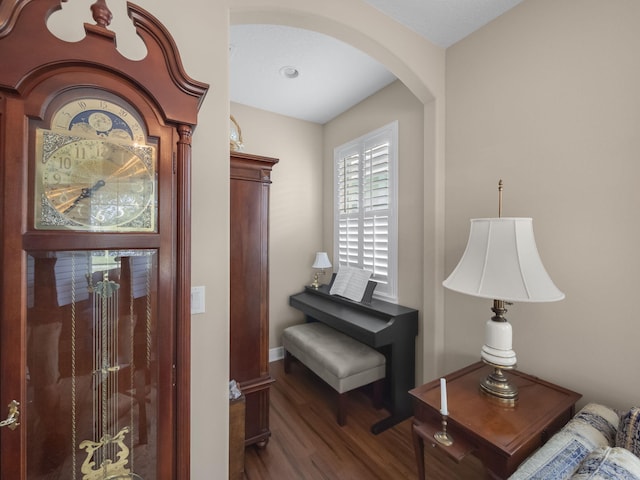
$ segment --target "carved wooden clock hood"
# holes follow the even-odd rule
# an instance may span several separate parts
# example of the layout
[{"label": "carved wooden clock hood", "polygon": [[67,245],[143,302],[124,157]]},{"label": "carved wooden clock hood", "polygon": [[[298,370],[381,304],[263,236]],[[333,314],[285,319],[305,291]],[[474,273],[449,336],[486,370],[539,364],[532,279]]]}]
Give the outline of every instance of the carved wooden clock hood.
[{"label": "carved wooden clock hood", "polygon": [[72,44],[55,37],[46,26],[48,17],[61,8],[61,0],[0,0],[0,258],[2,263],[0,293],[0,478],[13,479],[105,480],[110,479],[164,480],[189,478],[190,422],[190,257],[191,136],[208,86],[189,78],[184,70],[175,44],[166,28],[142,8],[128,3],[128,13],[148,52],[142,60],[129,60],[116,51],[116,35],[109,28],[112,16],[105,0],[97,0],[91,7],[95,24],[85,24],[85,38]]}]

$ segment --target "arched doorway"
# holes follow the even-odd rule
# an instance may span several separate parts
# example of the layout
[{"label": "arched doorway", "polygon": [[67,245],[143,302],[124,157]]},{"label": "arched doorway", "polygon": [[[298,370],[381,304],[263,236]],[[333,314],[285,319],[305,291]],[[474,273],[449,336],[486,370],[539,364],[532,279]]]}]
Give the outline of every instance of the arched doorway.
[{"label": "arched doorway", "polygon": [[336,38],[357,48],[386,66],[424,105],[424,219],[423,277],[422,284],[421,325],[417,348],[416,369],[417,380],[434,377],[439,370],[439,360],[444,346],[442,277],[444,260],[443,247],[444,225],[444,50],[434,46],[378,12],[363,4],[345,5],[336,0],[307,6],[303,9],[284,7],[276,0],[272,0],[269,4],[258,7],[230,7],[230,24],[265,24],[284,25],[316,31]]}]

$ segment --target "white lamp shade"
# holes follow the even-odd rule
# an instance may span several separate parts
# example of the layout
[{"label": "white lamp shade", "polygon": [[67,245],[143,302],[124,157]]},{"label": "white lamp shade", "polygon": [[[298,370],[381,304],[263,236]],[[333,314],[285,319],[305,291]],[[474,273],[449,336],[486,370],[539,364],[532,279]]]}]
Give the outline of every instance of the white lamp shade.
[{"label": "white lamp shade", "polygon": [[315,260],[312,266],[312,268],[321,269],[329,268],[332,266],[328,256],[326,252],[317,252],[316,255]]},{"label": "white lamp shade", "polygon": [[447,289],[474,296],[512,302],[548,302],[561,300],[566,296],[556,287],[544,268],[536,247],[531,218],[501,218],[472,219],[468,243],[460,262],[443,284]]}]

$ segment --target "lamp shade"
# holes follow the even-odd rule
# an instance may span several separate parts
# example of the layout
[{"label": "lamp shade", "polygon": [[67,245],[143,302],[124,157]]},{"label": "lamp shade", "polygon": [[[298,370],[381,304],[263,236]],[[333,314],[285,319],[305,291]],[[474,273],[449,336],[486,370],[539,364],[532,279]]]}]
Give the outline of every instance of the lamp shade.
[{"label": "lamp shade", "polygon": [[513,218],[502,217],[496,218],[472,219],[468,243],[462,258],[451,274],[443,283],[447,289],[478,297],[517,302],[548,302],[562,300],[565,295],[556,287],[544,268],[536,247],[531,218]]},{"label": "lamp shade", "polygon": [[317,252],[316,255],[315,260],[312,266],[312,268],[321,269],[329,268],[332,266],[328,256],[326,252]]}]

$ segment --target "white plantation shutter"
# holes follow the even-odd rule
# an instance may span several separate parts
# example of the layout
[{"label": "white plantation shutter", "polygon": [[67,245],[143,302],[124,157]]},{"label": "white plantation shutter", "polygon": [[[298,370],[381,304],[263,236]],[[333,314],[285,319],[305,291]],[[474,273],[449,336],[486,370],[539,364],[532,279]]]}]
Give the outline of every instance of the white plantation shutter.
[{"label": "white plantation shutter", "polygon": [[396,285],[396,183],[397,121],[335,149],[334,153],[335,203],[335,227],[334,266],[346,265],[367,270],[372,272],[372,280],[378,282],[374,295],[393,300],[397,298]]}]

